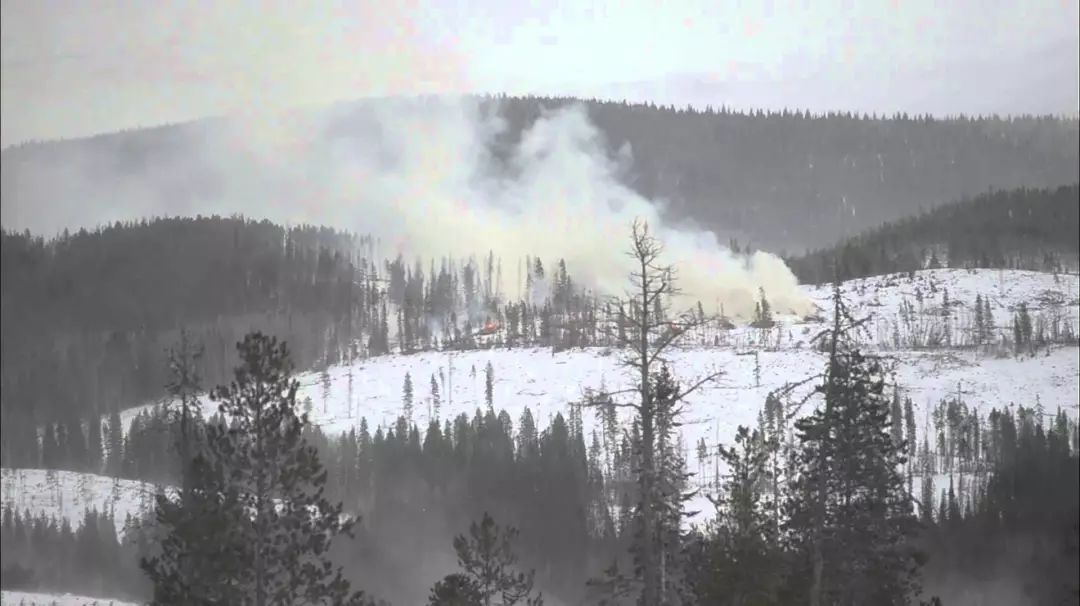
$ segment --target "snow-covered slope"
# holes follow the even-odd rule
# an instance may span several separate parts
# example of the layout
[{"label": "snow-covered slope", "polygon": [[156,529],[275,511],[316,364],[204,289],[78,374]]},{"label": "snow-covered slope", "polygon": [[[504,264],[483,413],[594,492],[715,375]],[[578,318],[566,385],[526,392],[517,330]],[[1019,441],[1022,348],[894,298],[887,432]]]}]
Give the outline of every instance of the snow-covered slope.
[{"label": "snow-covered slope", "polygon": [[2,502],[4,507],[12,507],[21,513],[29,511],[34,516],[42,514],[58,520],[67,519],[73,528],[78,528],[82,523],[86,511],[92,509],[102,512],[109,511],[113,514],[118,533],[122,535],[124,531],[123,525],[128,515],[140,519],[143,513],[153,511],[155,487],[148,483],[87,473],[36,469],[14,469],[2,468],[0,472],[0,482],[2,486]]},{"label": "snow-covered slope", "polygon": [[[483,403],[484,367],[491,362],[495,377],[495,406],[516,413],[528,405],[543,419],[565,409],[569,401],[579,399],[585,387],[624,387],[626,373],[618,367],[618,352],[603,347],[554,353],[540,348],[384,356],[329,369],[325,386],[320,373],[304,373],[298,377],[302,387],[297,400],[312,399],[311,420],[331,431],[349,429],[364,415],[372,425],[389,422],[401,412],[401,394],[405,373],[410,372],[416,393],[415,420],[423,422],[429,417],[429,381],[434,375],[442,394],[442,417],[471,411]],[[917,272],[912,280],[903,273],[851,281],[842,285],[843,296],[857,317],[870,314],[883,321],[898,315],[903,301],[916,305],[916,290],[924,295],[923,315],[934,316],[947,289],[956,333],[962,332],[962,320],[978,294],[989,298],[1002,334],[1011,322],[1010,311],[1025,301],[1034,315],[1054,300],[1075,331],[1080,319],[1077,276],[1014,271],[942,269]],[[705,346],[705,335],[690,335],[691,345],[673,353],[671,359],[678,376],[688,380],[716,368],[725,372],[722,380],[693,399],[693,416],[700,418],[736,414],[745,407],[755,412],[768,391],[819,370],[823,357],[810,347],[809,339],[825,326],[821,321],[779,316],[783,337],[777,342],[767,335],[768,348],[754,347],[766,332],[743,326],[727,332],[727,345]],[[1076,349],[1067,347],[1040,353],[1034,358],[999,358],[969,349],[939,349],[931,351],[896,351],[887,342],[889,355],[896,357],[897,381],[919,401],[933,401],[957,389],[957,383],[978,405],[999,406],[1013,402],[1030,403],[1038,393],[1046,406],[1077,404],[1074,384],[1077,374]],[[807,293],[822,309],[828,308],[832,289],[827,285],[806,288]],[[139,409],[130,409],[124,416],[129,420]],[[760,383],[755,376],[755,357],[759,366]],[[207,414],[214,408],[206,401]],[[877,346],[872,337],[867,345]]]},{"label": "snow-covered slope", "polygon": [[[408,372],[415,388],[413,420],[424,427],[433,415],[443,419],[485,407],[484,370],[490,362],[494,377],[494,408],[507,410],[515,420],[527,406],[542,424],[581,398],[586,388],[626,389],[633,381],[619,364],[619,352],[601,348],[559,352],[539,348],[384,356],[300,376],[299,400],[312,399],[311,420],[328,432],[348,431],[365,416],[371,428],[392,423],[402,412],[402,385]],[[689,335],[692,345],[672,352],[670,357],[676,376],[686,383],[715,370],[724,372],[719,380],[690,396],[684,419],[683,441],[690,452],[701,437],[710,445],[730,441],[737,425],[753,425],[768,392],[821,371],[825,358],[809,345],[810,338],[824,327],[823,321],[779,315],[780,328],[766,332],[742,326],[724,334],[725,345],[711,346],[713,334]],[[1013,404],[1034,405],[1036,397],[1050,413],[1060,407],[1075,417],[1080,399],[1077,392],[1080,365],[1076,346],[1053,347],[1032,357],[998,357],[991,351],[968,348],[904,350],[870,336],[868,346],[885,346],[893,362],[896,381],[913,400],[920,426],[927,406],[956,393],[983,412]],[[917,272],[912,280],[906,273],[855,280],[842,285],[843,296],[857,317],[872,313],[880,324],[900,316],[902,305],[910,304],[917,314],[934,322],[947,289],[956,344],[960,342],[977,294],[989,298],[1000,335],[1009,334],[1012,310],[1025,301],[1033,314],[1055,310],[1075,331],[1080,322],[1077,275],[1014,271],[942,269]],[[52,489],[42,470],[4,471],[4,499],[18,499],[20,507],[40,508],[81,518],[76,492],[101,509],[117,493],[112,480],[98,476],[70,479],[71,485],[82,482],[91,488]],[[150,486],[120,480],[117,520],[152,503]],[[805,288],[807,294],[826,310],[833,290],[827,286]],[[429,394],[432,376],[440,386],[441,409],[437,414]],[[588,410],[583,417],[586,433],[596,424]],[[213,413],[214,405],[204,400],[204,413]],[[138,409],[125,411],[125,426]],[[689,456],[691,469],[696,469],[696,458]],[[26,473],[22,486],[13,482]]]},{"label": "snow-covered slope", "polygon": [[[889,313],[895,313],[903,299],[915,304],[919,291],[927,301],[927,305],[940,305],[943,293],[947,288],[950,299],[966,308],[971,306],[978,295],[990,298],[992,310],[996,312],[1013,309],[1021,302],[1027,303],[1029,308],[1036,309],[1055,303],[1071,308],[1074,319],[1079,301],[1080,277],[1076,274],[1057,274],[1020,270],[974,269],[935,269],[915,272],[912,277],[905,273],[883,275],[846,281],[841,286],[842,296],[853,309]],[[821,307],[828,308],[833,286],[827,285],[803,287],[805,291]]]},{"label": "snow-covered slope", "polygon": [[114,600],[103,598],[96,598],[67,594],[50,594],[3,590],[0,594],[0,606],[136,606],[135,603]]}]

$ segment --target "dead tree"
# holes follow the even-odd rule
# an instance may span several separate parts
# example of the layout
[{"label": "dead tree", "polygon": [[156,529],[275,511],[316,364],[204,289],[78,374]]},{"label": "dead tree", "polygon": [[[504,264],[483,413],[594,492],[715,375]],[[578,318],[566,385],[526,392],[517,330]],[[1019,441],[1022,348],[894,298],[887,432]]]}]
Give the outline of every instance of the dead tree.
[{"label": "dead tree", "polygon": [[[633,259],[634,268],[629,275],[630,286],[623,296],[610,301],[614,313],[604,331],[622,352],[621,363],[634,377],[635,386],[629,389],[603,393],[587,392],[586,405],[601,402],[630,410],[640,430],[641,468],[637,470],[640,499],[638,506],[642,535],[636,543],[640,579],[640,603],[658,605],[671,603],[666,580],[671,576],[662,553],[663,540],[658,525],[658,514],[664,506],[662,491],[657,489],[659,465],[657,447],[665,426],[671,428],[684,400],[704,385],[718,378],[721,372],[712,372],[690,383],[684,388],[676,384],[673,391],[659,396],[665,401],[659,402],[655,390],[659,369],[670,361],[667,356],[683,334],[709,321],[691,308],[670,319],[670,299],[680,293],[676,286],[677,274],[675,267],[659,263],[664,248],[649,232],[645,222],[638,220],[633,223],[631,247],[627,254]],[[634,397],[624,400],[620,397],[630,394]],[[669,415],[661,420],[657,415]]]}]

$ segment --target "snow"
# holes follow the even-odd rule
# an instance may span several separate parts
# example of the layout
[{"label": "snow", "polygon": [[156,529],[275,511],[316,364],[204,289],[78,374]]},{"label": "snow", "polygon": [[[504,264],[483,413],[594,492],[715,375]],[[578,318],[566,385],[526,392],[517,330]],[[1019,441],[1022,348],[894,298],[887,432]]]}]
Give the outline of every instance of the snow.
[{"label": "snow", "polygon": [[16,469],[2,468],[0,472],[2,483],[2,502],[4,507],[13,507],[21,514],[28,511],[35,516],[42,514],[57,520],[67,519],[73,529],[80,527],[87,510],[94,509],[100,512],[109,511],[113,514],[118,533],[122,536],[126,517],[140,518],[145,513],[153,511],[155,487],[149,483],[94,474],[40,469]]},{"label": "snow", "polygon": [[[553,353],[549,348],[439,352],[382,356],[328,369],[325,393],[320,372],[299,374],[298,402],[312,398],[311,421],[333,434],[358,427],[361,416],[367,419],[370,431],[393,424],[402,411],[402,385],[407,371],[414,385],[414,420],[423,430],[434,415],[429,394],[431,376],[436,376],[442,400],[439,420],[485,408],[484,369],[490,361],[494,374],[493,397],[495,410],[505,409],[516,422],[526,406],[542,426],[583,396],[585,388],[627,389],[634,379],[619,364],[619,353],[602,347]],[[672,351],[670,357],[676,377],[686,385],[716,370],[724,374],[688,398],[681,430],[691,472],[700,469],[694,447],[702,437],[709,446],[730,442],[738,425],[753,426],[768,392],[820,372],[826,360],[809,346],[809,338],[824,328],[822,320],[806,321],[790,315],[777,316],[781,329],[764,332],[744,326],[729,331],[725,344],[718,347],[699,345],[713,340],[709,334],[688,335],[693,345]],[[1055,346],[1032,357],[1000,357],[976,349],[883,350],[904,393],[913,400],[920,430],[929,406],[958,392],[984,416],[992,408],[1035,404],[1036,396],[1050,414],[1060,407],[1075,419],[1080,401],[1077,390],[1080,367],[1076,346]],[[850,281],[842,285],[843,296],[857,318],[872,312],[881,323],[899,315],[903,301],[917,307],[916,288],[924,295],[923,316],[932,316],[947,288],[958,335],[977,295],[989,297],[998,327],[1007,334],[1013,308],[1026,301],[1033,315],[1056,305],[1075,330],[1080,324],[1077,275],[1016,271],[944,269],[882,276]],[[87,503],[101,508],[111,502],[121,524],[125,513],[152,503],[152,488],[142,483],[107,478],[61,471],[61,489],[51,488],[43,470],[4,470],[4,500],[68,517],[76,525]],[[832,286],[803,287],[821,309],[829,309]],[[702,494],[690,507],[707,514],[713,510]],[[588,409],[583,413],[586,436],[598,425]],[[762,348],[762,337],[779,332],[783,338]],[[125,429],[140,407],[123,412]],[[203,399],[204,414],[212,414],[217,406]],[[713,470],[712,460],[700,467]],[[812,399],[801,412],[810,411]]]},{"label": "snow", "polygon": [[[1066,273],[1054,274],[1034,271],[985,269],[938,269],[915,272],[912,279],[906,273],[884,275],[846,281],[841,286],[841,294],[853,309],[869,311],[875,307],[878,312],[895,313],[899,308],[900,302],[905,299],[915,304],[917,288],[929,303],[940,304],[943,290],[947,289],[951,300],[960,302],[965,306],[972,306],[977,296],[990,297],[991,307],[995,313],[1016,308],[1019,303],[1026,302],[1030,309],[1040,309],[1045,305],[1055,301],[1073,309],[1074,318],[1080,295],[1080,275]],[[828,308],[832,293],[832,284],[809,286],[803,288],[820,308]],[[999,325],[1004,317],[997,315]]]},{"label": "snow", "polygon": [[106,598],[95,598],[70,594],[50,594],[3,590],[0,594],[0,606],[136,606],[136,603],[113,600]]}]

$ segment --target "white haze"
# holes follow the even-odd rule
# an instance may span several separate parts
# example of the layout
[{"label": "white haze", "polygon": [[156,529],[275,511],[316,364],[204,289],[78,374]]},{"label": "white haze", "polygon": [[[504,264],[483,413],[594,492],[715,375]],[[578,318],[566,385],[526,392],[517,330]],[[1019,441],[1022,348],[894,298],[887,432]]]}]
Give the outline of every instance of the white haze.
[{"label": "white haze", "polygon": [[[388,254],[467,257],[493,251],[504,259],[503,290],[516,295],[517,262],[527,255],[539,255],[551,272],[551,262],[563,257],[572,276],[607,294],[619,294],[627,284],[629,229],[635,218],[643,218],[665,246],[664,261],[677,265],[684,305],[700,299],[710,310],[719,302],[731,313],[749,315],[761,287],[777,310],[804,313],[810,308],[792,273],[777,256],[759,252],[747,258],[731,254],[710,232],[689,226],[674,226],[662,218],[660,207],[622,184],[632,151],[625,148],[614,158],[607,156],[602,138],[580,105],[544,114],[522,137],[511,153],[509,170],[496,170],[490,142],[505,127],[497,116],[484,114],[473,100],[441,101],[383,101],[375,104],[369,142],[326,144],[318,182],[304,207],[288,215],[289,219],[343,226],[387,237],[395,248]],[[231,133],[237,147],[259,155],[279,176],[305,163],[294,156],[310,154],[311,133],[322,126],[301,118],[283,121],[272,117],[249,120]]]},{"label": "white haze", "polygon": [[[710,313],[722,304],[729,315],[749,316],[761,287],[776,311],[805,313],[811,308],[790,271],[778,257],[760,251],[748,257],[733,255],[708,231],[686,224],[675,225],[663,217],[661,204],[647,200],[625,185],[632,151],[625,147],[613,156],[580,105],[545,114],[524,133],[505,164],[491,156],[492,142],[505,126],[496,115],[485,113],[475,98],[386,100],[314,110],[250,114],[217,122],[212,128],[187,132],[180,151],[138,173],[104,174],[88,158],[69,166],[51,168],[65,183],[63,197],[77,196],[84,203],[65,208],[69,227],[162,214],[238,214],[284,222],[321,224],[379,236],[385,256],[430,257],[484,258],[489,250],[502,257],[502,293],[517,296],[518,265],[526,255],[539,256],[549,273],[562,257],[572,278],[605,294],[621,294],[627,285],[629,233],[634,218],[642,218],[666,247],[662,261],[677,265],[682,308],[700,301]],[[207,166],[212,167],[213,193],[180,204],[169,194]],[[4,225],[32,223],[27,210],[12,205],[12,191],[5,192]],[[102,180],[111,181],[106,194],[101,193]]]}]

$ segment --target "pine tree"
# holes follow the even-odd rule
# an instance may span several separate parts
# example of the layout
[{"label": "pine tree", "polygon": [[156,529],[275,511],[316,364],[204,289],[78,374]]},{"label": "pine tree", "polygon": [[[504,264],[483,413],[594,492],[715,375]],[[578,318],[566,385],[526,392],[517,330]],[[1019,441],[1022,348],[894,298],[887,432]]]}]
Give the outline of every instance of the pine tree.
[{"label": "pine tree", "polygon": [[728,469],[720,496],[712,501],[717,509],[717,519],[704,543],[692,559],[693,564],[690,575],[696,603],[722,605],[777,604],[783,569],[775,525],[772,518],[771,505],[762,495],[762,487],[770,484],[771,476],[768,461],[770,454],[763,435],[740,425],[737,429],[734,448],[719,447],[719,454]]},{"label": "pine tree", "polygon": [[227,485],[222,468],[213,466],[203,453],[194,448],[192,409],[200,386],[195,364],[201,352],[188,341],[186,333],[182,333],[180,345],[169,352],[170,378],[165,387],[179,402],[180,431],[175,446],[180,461],[181,489],[179,495],[155,494],[155,517],[161,528],[168,533],[161,541],[159,555],[141,560],[141,566],[154,585],[154,604],[223,603],[240,602],[244,599],[243,590],[231,581],[244,575],[242,565],[245,548],[229,531],[242,521],[238,492]]},{"label": "pine tree", "polygon": [[88,451],[87,468],[90,472],[95,474],[102,473],[103,463],[103,442],[104,438],[101,420],[101,416],[96,413],[92,413],[89,420],[87,441]]},{"label": "pine tree", "polygon": [[[655,377],[652,392],[655,404],[656,432],[656,471],[653,485],[657,493],[653,501],[656,507],[656,529],[660,559],[660,595],[664,604],[675,603],[685,599],[685,572],[682,528],[685,502],[693,496],[685,491],[691,474],[686,471],[686,462],[675,438],[679,424],[678,420],[681,410],[681,402],[677,398],[680,387],[671,374],[668,366],[664,363]],[[643,484],[639,483],[639,489],[643,489]]]},{"label": "pine tree", "polygon": [[[340,568],[335,571],[327,555],[331,540],[338,534],[350,534],[353,522],[343,518],[341,504],[331,505],[322,495],[327,476],[314,448],[306,444],[303,435],[308,419],[295,413],[298,383],[288,377],[292,369],[285,344],[255,332],[246,336],[237,346],[241,362],[230,385],[215,388],[211,396],[231,426],[210,425],[207,429],[207,456],[196,457],[195,504],[181,499],[171,511],[169,499],[158,498],[158,518],[169,533],[164,544],[172,541],[174,558],[145,561],[144,566],[155,584],[155,598],[158,604],[188,603],[291,604],[302,602],[362,603],[362,592],[351,592]],[[196,559],[214,582],[202,584],[170,563],[186,558]],[[213,538],[213,546],[193,535],[200,532]],[[206,552],[189,549],[192,545],[204,548]]]},{"label": "pine tree", "polygon": [[[924,461],[921,471],[921,485],[920,516],[923,523],[929,525],[933,523],[933,501],[934,497],[933,488],[933,473],[928,456]],[[924,447],[927,451],[930,445],[924,439]]]},{"label": "pine tree", "polygon": [[912,531],[911,505],[899,470],[904,461],[902,447],[893,440],[889,430],[890,402],[883,392],[885,384],[880,361],[864,355],[846,340],[846,331],[854,325],[839,294],[839,286],[834,286],[834,321],[830,336],[830,354],[823,384],[818,389],[824,398],[824,406],[796,423],[800,448],[795,462],[797,473],[791,488],[789,529],[808,557],[803,563],[811,604],[905,604],[915,582],[911,576],[914,553],[906,539]]},{"label": "pine tree", "polygon": [[455,573],[446,576],[432,587],[429,597],[428,606],[484,606],[484,596],[474,580],[462,573]]},{"label": "pine tree", "polygon": [[191,604],[250,604],[250,549],[237,531],[246,526],[240,496],[235,488],[229,486],[221,467],[212,465],[200,452],[187,467],[191,475],[190,486],[176,498],[163,493],[156,495],[155,517],[159,526],[166,534],[161,541],[157,555],[141,560],[141,566],[153,585],[153,604],[164,606]]},{"label": "pine tree", "polygon": [[1032,321],[1026,302],[1021,302],[1019,308],[1019,325],[1022,336],[1022,341],[1025,346],[1030,346],[1032,342],[1032,334],[1033,332]]},{"label": "pine tree", "polygon": [[180,342],[177,347],[170,349],[168,361],[170,379],[166,384],[166,388],[171,397],[178,401],[179,410],[168,410],[179,416],[179,434],[177,448],[180,464],[181,490],[185,493],[189,492],[192,481],[190,466],[195,454],[194,445],[196,440],[195,431],[196,421],[201,415],[198,409],[197,395],[201,390],[201,380],[197,366],[205,351],[203,347],[190,341],[185,329],[181,334]]},{"label": "pine tree", "polygon": [[1013,318],[1012,327],[1014,350],[1016,354],[1019,354],[1023,348],[1024,342],[1024,336],[1020,319],[1019,314],[1014,314]]},{"label": "pine tree", "polygon": [[751,325],[757,328],[770,328],[774,325],[774,321],[772,315],[771,307],[767,299],[763,288],[759,288],[759,301],[756,302],[754,319]]},{"label": "pine tree", "polygon": [[990,304],[990,299],[987,297],[983,299],[984,310],[982,314],[983,318],[983,324],[985,332],[983,336],[983,342],[994,340],[995,338],[994,334],[996,330],[995,322]]},{"label": "pine tree", "polygon": [[465,595],[479,595],[479,605],[490,606],[497,603],[507,606],[523,603],[527,606],[542,606],[543,602],[541,595],[533,596],[534,570],[527,573],[515,571],[517,560],[512,544],[518,535],[517,529],[510,527],[500,527],[486,511],[479,524],[471,522],[468,536],[459,535],[454,538],[453,545],[462,573],[449,575],[433,588],[433,593],[438,589],[444,592],[450,587],[465,588]]},{"label": "pine tree", "polygon": [[488,361],[485,370],[485,400],[486,404],[489,409],[493,409],[493,392],[494,374],[493,367],[490,361]]},{"label": "pine tree", "polygon": [[975,316],[974,320],[975,324],[975,343],[979,345],[983,344],[986,334],[986,330],[982,299],[981,294],[977,294],[975,306]]},{"label": "pine tree", "polygon": [[905,397],[904,404],[905,433],[907,437],[906,442],[907,450],[906,450],[908,474],[908,492],[913,495],[913,468],[917,453],[917,448],[918,444],[916,434],[916,424],[913,409],[913,403],[910,397]]},{"label": "pine tree", "polygon": [[889,418],[889,424],[890,434],[893,441],[902,452],[907,450],[903,448],[904,440],[904,418],[902,410],[899,389],[898,385],[894,385]]},{"label": "pine tree", "polygon": [[323,368],[320,373],[321,394],[323,403],[323,415],[327,415],[328,411],[328,406],[330,398],[331,379],[327,368]]},{"label": "pine tree", "polygon": [[115,477],[119,477],[122,471],[124,456],[123,449],[124,441],[124,437],[122,424],[118,409],[115,406],[111,409],[108,424],[106,430],[107,436],[106,467],[108,475]]},{"label": "pine tree", "polygon": [[402,395],[403,415],[407,422],[411,422],[413,414],[413,399],[414,395],[413,390],[413,386],[410,373],[407,371],[403,383]]},{"label": "pine tree", "polygon": [[73,419],[69,422],[64,423],[66,442],[66,446],[63,456],[66,462],[64,468],[71,470],[86,470],[88,451],[85,435],[82,428],[82,423],[77,419]]},{"label": "pine tree", "polygon": [[433,372],[430,378],[430,390],[432,401],[433,411],[433,418],[438,419],[440,415],[441,400],[440,395],[438,382],[436,380]]},{"label": "pine tree", "polygon": [[349,355],[347,363],[346,382],[346,396],[347,418],[353,418],[354,406],[354,375],[353,368],[355,361],[355,350],[354,346],[350,346],[349,351]]}]

